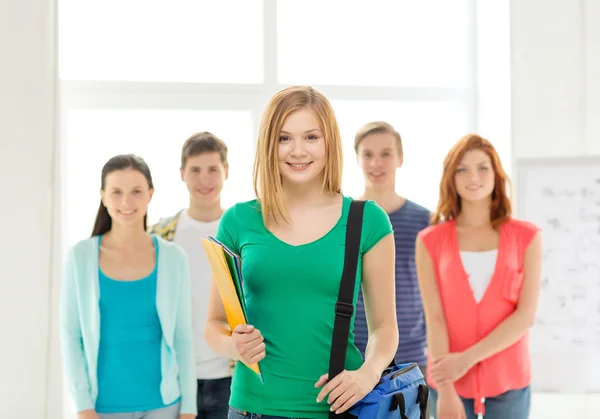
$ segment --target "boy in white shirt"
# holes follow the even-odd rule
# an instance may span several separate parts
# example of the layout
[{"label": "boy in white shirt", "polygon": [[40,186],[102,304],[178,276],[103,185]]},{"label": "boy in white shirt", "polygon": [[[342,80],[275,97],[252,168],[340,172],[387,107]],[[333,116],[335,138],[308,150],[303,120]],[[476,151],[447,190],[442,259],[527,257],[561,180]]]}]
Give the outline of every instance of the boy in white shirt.
[{"label": "boy in white shirt", "polygon": [[196,374],[198,381],[198,391],[197,395],[198,411],[197,419],[227,418],[231,383],[232,361],[217,355],[210,350],[204,339],[204,329],[207,317],[208,299],[212,273],[200,239],[216,235],[219,220],[224,211],[221,205],[220,195],[224,182],[228,177],[227,146],[223,141],[210,132],[201,132],[193,135],[186,140],[182,148],[180,175],[189,190],[189,207],[168,218],[162,219],[150,229],[150,233],[174,242],[182,247],[188,255],[189,259],[192,290],[196,359]]}]

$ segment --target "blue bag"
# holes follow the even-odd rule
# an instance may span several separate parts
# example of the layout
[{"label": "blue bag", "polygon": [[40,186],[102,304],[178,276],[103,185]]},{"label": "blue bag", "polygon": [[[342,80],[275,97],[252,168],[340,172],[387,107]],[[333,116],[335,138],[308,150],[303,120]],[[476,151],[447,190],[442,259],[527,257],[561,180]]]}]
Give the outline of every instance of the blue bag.
[{"label": "blue bag", "polygon": [[416,363],[393,365],[385,371],[379,384],[364,398],[350,409],[350,413],[360,419],[425,419],[428,396],[428,389],[423,376]]},{"label": "blue bag", "polygon": [[[416,363],[403,364],[397,365],[392,361],[390,367],[383,372],[381,380],[375,388],[345,414],[337,415],[332,411],[329,415],[331,419],[425,419],[429,391],[422,374]],[[345,258],[343,271],[338,298],[335,308],[335,317],[329,367],[329,378],[333,378],[344,370],[349,332],[352,317],[354,313],[353,299],[362,228],[362,223],[365,201],[352,200],[348,217],[346,236]]]}]

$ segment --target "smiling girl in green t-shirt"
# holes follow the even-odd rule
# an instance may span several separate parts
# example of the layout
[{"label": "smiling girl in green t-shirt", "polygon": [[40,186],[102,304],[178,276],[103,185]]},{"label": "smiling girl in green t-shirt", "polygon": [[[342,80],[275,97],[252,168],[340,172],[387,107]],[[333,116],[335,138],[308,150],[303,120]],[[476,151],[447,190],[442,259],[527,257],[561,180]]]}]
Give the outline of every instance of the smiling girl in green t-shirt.
[{"label": "smiling girl in green t-shirt", "polygon": [[263,116],[257,148],[254,178],[258,199],[237,204],[225,212],[220,222],[217,239],[241,256],[248,319],[251,325],[241,325],[231,332],[216,286],[212,286],[206,332],[207,343],[219,354],[239,359],[248,364],[259,361],[264,381],[242,363],[238,363],[234,373],[229,418],[236,419],[256,414],[265,418],[327,418],[330,409],[343,413],[373,389],[396,352],[399,337],[396,322],[394,264],[395,251],[391,225],[387,214],[371,200],[365,205],[354,301],[362,284],[369,325],[369,341],[364,362],[354,343],[353,332],[349,335],[345,371],[328,381],[327,375],[335,314],[334,309],[338,294],[344,261],[346,227],[351,199],[341,194],[342,144],[334,113],[328,101],[323,95],[309,87],[290,87],[276,94],[269,103]]}]

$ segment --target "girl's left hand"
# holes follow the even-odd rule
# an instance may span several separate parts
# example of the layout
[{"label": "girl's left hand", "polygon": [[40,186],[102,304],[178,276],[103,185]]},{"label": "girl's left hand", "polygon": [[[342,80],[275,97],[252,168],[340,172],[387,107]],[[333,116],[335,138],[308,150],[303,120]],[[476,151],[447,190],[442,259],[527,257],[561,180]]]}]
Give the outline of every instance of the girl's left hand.
[{"label": "girl's left hand", "polygon": [[330,410],[334,411],[338,414],[346,411],[372,391],[379,381],[380,377],[362,367],[355,371],[349,371],[345,370],[328,382],[328,374],[322,375],[314,386],[318,388],[324,386],[317,397],[317,404],[327,397],[327,402],[331,405]]},{"label": "girl's left hand", "polygon": [[437,386],[442,386],[447,384],[451,384],[465,375],[472,365],[463,351],[458,353],[450,353],[434,360],[431,369],[431,375],[434,382]]}]

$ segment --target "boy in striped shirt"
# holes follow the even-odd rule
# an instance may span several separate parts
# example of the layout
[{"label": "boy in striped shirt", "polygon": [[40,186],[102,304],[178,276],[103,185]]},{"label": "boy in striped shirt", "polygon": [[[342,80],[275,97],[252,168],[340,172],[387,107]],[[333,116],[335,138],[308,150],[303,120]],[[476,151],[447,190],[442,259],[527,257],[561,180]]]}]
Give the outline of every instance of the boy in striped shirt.
[{"label": "boy in striped shirt", "polygon": [[[396,305],[399,334],[399,344],[395,359],[396,363],[417,363],[425,376],[426,352],[427,338],[425,320],[415,265],[415,243],[417,234],[429,225],[430,211],[412,201],[398,195],[395,190],[396,171],[403,164],[403,153],[401,136],[390,124],[380,121],[368,123],[357,131],[354,145],[359,165],[363,171],[365,182],[365,191],[359,199],[373,200],[387,212],[393,227],[396,249]],[[364,356],[368,335],[363,299],[360,292],[356,311],[354,332],[356,345]]]}]

